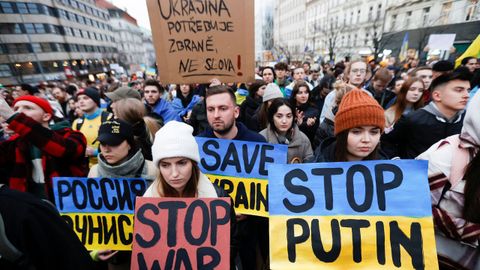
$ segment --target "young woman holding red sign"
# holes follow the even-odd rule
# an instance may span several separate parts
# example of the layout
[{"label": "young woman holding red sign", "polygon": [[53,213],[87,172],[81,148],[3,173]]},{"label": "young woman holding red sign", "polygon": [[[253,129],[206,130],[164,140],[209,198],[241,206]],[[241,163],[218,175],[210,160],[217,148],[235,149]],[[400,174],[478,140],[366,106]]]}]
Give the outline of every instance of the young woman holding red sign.
[{"label": "young woman holding red sign", "polygon": [[[155,180],[145,193],[143,197],[166,197],[195,198],[208,198],[229,197],[229,195],[221,188],[211,183],[207,176],[202,173],[198,165],[200,161],[200,156],[197,143],[192,134],[194,129],[187,124],[175,121],[170,121],[156,133],[154,142],[152,147],[153,161],[158,168],[159,172]],[[236,225],[236,219],[232,201],[232,206],[230,211],[231,237],[231,268],[235,270],[235,259],[237,254]]]}]

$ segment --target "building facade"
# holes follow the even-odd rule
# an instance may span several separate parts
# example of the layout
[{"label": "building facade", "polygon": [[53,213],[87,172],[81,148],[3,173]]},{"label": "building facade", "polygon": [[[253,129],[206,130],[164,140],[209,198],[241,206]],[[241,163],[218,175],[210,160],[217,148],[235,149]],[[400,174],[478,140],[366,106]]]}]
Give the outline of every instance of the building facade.
[{"label": "building facade", "polygon": [[0,83],[7,85],[16,84],[23,82],[31,83],[43,80],[60,80],[75,76],[75,77],[101,76],[108,71],[109,64],[114,63],[117,57],[117,49],[114,45],[115,40],[109,21],[110,16],[107,10],[97,6],[94,0],[33,0],[25,1],[11,0],[0,2]]},{"label": "building facade", "polygon": [[304,58],[306,45],[305,29],[306,25],[306,0],[276,0],[275,10],[274,31],[274,45],[277,58],[289,61],[300,61]]},{"label": "building facade", "polygon": [[408,47],[415,50],[421,54],[425,54],[426,48],[430,34],[456,34],[454,45],[458,57],[480,33],[480,0],[422,0],[412,1],[400,0],[394,2],[392,1],[386,11],[384,27],[383,47],[387,48],[392,51],[392,55],[398,55],[404,37],[408,32]]},{"label": "building facade", "polygon": [[409,43],[423,50],[430,34],[456,33],[455,47],[462,46],[467,47],[480,32],[480,0],[332,0],[277,0],[275,5],[274,38],[275,48],[284,48],[303,59],[326,60],[340,61],[346,57],[355,58],[373,55],[379,58],[388,53],[397,54],[402,42],[402,38],[406,31],[410,32],[411,39]]},{"label": "building facade", "polygon": [[256,62],[264,62],[262,63],[273,61],[273,56],[272,52],[274,44],[273,32],[274,26],[274,0],[265,0],[263,1],[256,1],[255,4],[255,58]]},{"label": "building facade", "polygon": [[315,55],[323,55],[326,60],[334,59],[339,60],[347,57],[351,57],[355,58],[373,54],[378,50],[378,42],[382,34],[385,13],[387,0],[359,0],[355,1],[341,0],[307,0],[307,5],[305,34],[308,46],[311,52]]},{"label": "building facade", "polygon": [[123,10],[116,6],[105,0],[96,0],[97,5],[107,9],[109,13],[109,22],[111,26],[115,41],[115,45],[117,46],[119,64],[131,73],[134,73],[140,69],[139,66],[144,65],[145,56],[144,58],[145,49],[143,42],[143,33],[137,23],[136,19],[129,15],[127,11]]}]

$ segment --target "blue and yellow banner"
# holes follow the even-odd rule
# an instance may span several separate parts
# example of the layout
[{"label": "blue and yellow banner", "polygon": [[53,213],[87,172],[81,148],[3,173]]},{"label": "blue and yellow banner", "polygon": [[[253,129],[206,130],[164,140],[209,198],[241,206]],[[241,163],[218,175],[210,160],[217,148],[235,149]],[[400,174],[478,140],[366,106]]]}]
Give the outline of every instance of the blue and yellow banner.
[{"label": "blue and yellow banner", "polygon": [[55,177],[53,180],[53,188],[56,206],[62,217],[71,227],[88,250],[110,249],[113,250],[131,250],[135,202],[136,196],[141,196],[147,190],[147,185],[144,179],[138,178],[133,179],[113,178],[85,178],[63,177]]},{"label": "blue and yellow banner", "polygon": [[287,145],[260,143],[254,142],[206,138],[197,137],[196,139],[199,146],[201,160],[199,165],[203,173],[207,175],[212,182],[217,184],[225,190],[233,199],[237,213],[261,216],[268,216],[268,192],[269,166],[273,164],[286,164],[287,158]]},{"label": "blue and yellow banner", "polygon": [[308,164],[274,165],[270,167],[270,179],[278,184],[269,186],[270,201],[270,245],[271,269],[434,269],[438,269],[429,190],[427,176],[428,163],[424,161],[400,160],[398,161],[374,161]]}]

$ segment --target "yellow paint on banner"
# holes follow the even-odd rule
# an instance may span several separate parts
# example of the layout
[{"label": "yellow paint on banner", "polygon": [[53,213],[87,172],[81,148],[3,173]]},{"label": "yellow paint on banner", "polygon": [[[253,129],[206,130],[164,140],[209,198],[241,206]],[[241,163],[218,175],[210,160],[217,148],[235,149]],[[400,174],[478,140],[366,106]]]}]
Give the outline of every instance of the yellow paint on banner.
[{"label": "yellow paint on banner", "polygon": [[[324,217],[302,216],[270,216],[270,235],[275,235],[279,237],[270,237],[271,270],[286,269],[300,269],[304,270],[315,269],[415,269],[414,265],[423,264],[416,269],[438,269],[432,217],[423,218],[374,216],[332,216]],[[361,244],[354,248],[352,238],[355,234],[359,235]],[[312,241],[315,245],[317,254],[321,254],[323,249],[324,254],[318,255],[325,260],[329,258],[330,262],[321,261],[315,254],[312,247]],[[287,222],[293,229],[293,239],[291,229],[290,238],[290,250],[288,244]],[[334,231],[339,232],[334,239],[338,239],[337,246],[332,246]],[[357,263],[354,258],[354,253],[357,253]],[[418,241],[410,241],[416,237]]]},{"label": "yellow paint on banner", "polygon": [[131,250],[131,246],[133,238],[133,225],[134,215],[132,214],[81,213],[70,213],[66,214],[62,214],[62,217],[72,228],[86,248],[88,250],[99,250],[103,249],[120,250]]},{"label": "yellow paint on banner", "polygon": [[268,181],[264,179],[244,178],[207,174],[211,182],[223,188],[233,199],[236,213],[268,217],[268,204],[267,200],[268,196]]}]

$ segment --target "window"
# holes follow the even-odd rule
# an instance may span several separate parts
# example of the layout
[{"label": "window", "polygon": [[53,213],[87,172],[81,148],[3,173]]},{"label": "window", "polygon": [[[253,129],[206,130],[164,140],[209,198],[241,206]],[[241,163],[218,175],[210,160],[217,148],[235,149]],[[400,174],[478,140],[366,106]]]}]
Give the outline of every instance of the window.
[{"label": "window", "polygon": [[81,33],[79,29],[74,28],[73,31],[73,36],[80,37],[81,37]]},{"label": "window", "polygon": [[373,18],[373,6],[370,6],[368,14],[368,21],[371,21]]},{"label": "window", "polygon": [[78,6],[77,1],[73,0],[70,1],[72,7],[76,9],[77,7],[78,9]]},{"label": "window", "polygon": [[34,24],[36,32],[37,33],[41,34],[46,33],[45,26],[42,24]]},{"label": "window", "polygon": [[50,44],[51,43],[40,43],[41,45],[42,51],[45,52],[52,52],[52,48]]},{"label": "window", "polygon": [[32,43],[31,46],[31,51],[35,53],[41,53],[42,51],[41,45],[38,43]]},{"label": "window", "polygon": [[8,44],[7,45],[7,49],[10,54],[17,54],[30,53],[31,51],[29,46],[28,45],[30,44],[22,43],[10,43]]},{"label": "window", "polygon": [[65,10],[59,9],[58,10],[58,14],[59,18],[66,19],[68,20],[67,12]]},{"label": "window", "polygon": [[28,23],[24,24],[24,25],[26,33],[31,34],[37,33],[35,31],[34,25],[30,23]]},{"label": "window", "polygon": [[357,17],[356,21],[357,23],[360,22],[360,15],[361,11],[360,8],[357,12]]},{"label": "window", "polygon": [[7,64],[0,64],[0,77],[7,77],[12,76],[12,73],[9,65]]},{"label": "window", "polygon": [[0,2],[0,5],[2,13],[14,13],[14,12],[13,8],[12,3],[8,2]]},{"label": "window", "polygon": [[365,47],[366,46],[368,45],[369,33],[366,33],[364,43]]},{"label": "window", "polygon": [[452,2],[446,2],[448,3],[444,3],[442,6],[440,17],[440,21],[439,19],[440,24],[447,24],[452,5]]},{"label": "window", "polygon": [[391,31],[395,29],[396,25],[397,15],[392,15],[392,17],[390,29]]},{"label": "window", "polygon": [[0,44],[0,55],[7,54],[7,49],[5,45],[6,44]]},{"label": "window", "polygon": [[410,11],[406,13],[406,16],[404,28],[407,29],[409,28],[411,19],[412,12]]},{"label": "window", "polygon": [[382,4],[378,4],[377,12],[376,17],[377,20],[380,19],[381,16]]},{"label": "window", "polygon": [[466,17],[465,19],[466,21],[470,21],[474,19],[475,18],[476,8],[478,4],[478,0],[470,0],[468,5],[467,8],[466,13]]},{"label": "window", "polygon": [[39,14],[39,10],[37,4],[35,3],[27,3],[27,6],[30,14]]},{"label": "window", "polygon": [[26,4],[24,3],[16,3],[18,12],[22,14],[28,14],[28,10]]},{"label": "window", "polygon": [[425,26],[429,25],[428,24],[429,17],[430,7],[425,7],[427,8],[423,8],[423,19],[422,19],[424,27]]},{"label": "window", "polygon": [[77,14],[77,22],[81,24],[86,24],[85,19],[84,17]]},{"label": "window", "polygon": [[17,34],[21,33],[20,25],[19,24],[7,23],[3,23],[5,24],[0,24],[0,34]]}]

